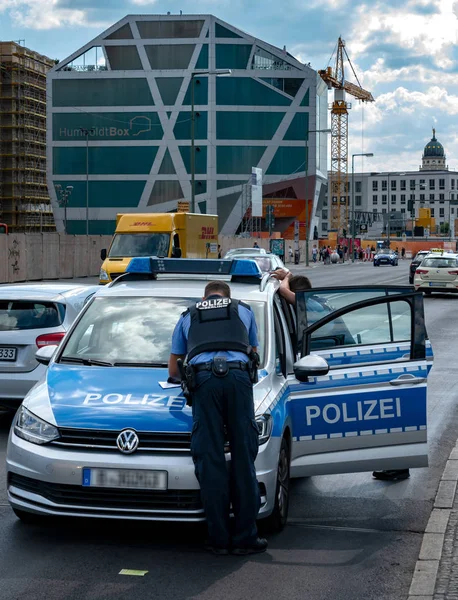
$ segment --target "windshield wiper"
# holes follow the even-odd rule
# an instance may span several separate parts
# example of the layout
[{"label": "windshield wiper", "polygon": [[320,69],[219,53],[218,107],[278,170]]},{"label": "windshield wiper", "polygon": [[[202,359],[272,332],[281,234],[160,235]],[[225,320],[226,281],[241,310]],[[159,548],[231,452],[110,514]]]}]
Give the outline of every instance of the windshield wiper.
[{"label": "windshield wiper", "polygon": [[88,358],[86,359],[80,357],[70,356],[61,357],[60,362],[73,363],[82,364],[86,366],[103,366],[112,367],[113,363],[109,362],[91,359]]},{"label": "windshield wiper", "polygon": [[167,367],[167,363],[155,362],[115,362],[112,366],[119,367]]}]

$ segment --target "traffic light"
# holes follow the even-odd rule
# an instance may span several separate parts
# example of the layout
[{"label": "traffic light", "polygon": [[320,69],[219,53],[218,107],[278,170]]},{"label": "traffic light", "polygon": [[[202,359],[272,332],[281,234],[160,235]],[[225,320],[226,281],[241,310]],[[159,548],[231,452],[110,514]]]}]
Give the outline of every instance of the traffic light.
[{"label": "traffic light", "polygon": [[343,229],[343,237],[345,238],[347,237],[347,233],[346,229]]}]

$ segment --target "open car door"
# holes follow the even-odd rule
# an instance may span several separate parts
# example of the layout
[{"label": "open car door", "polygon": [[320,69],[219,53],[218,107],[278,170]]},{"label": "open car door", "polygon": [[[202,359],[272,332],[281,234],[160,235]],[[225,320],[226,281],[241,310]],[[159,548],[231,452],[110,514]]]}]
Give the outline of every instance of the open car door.
[{"label": "open car door", "polygon": [[[409,288],[369,286],[363,288],[317,289],[296,293],[297,324],[301,358],[295,366],[296,377],[290,377],[290,410],[293,433],[291,475],[296,476],[419,467],[428,465],[426,385],[428,370],[426,358],[426,335],[422,295]],[[305,358],[309,365],[305,370],[299,367]],[[320,369],[313,370],[313,361],[320,364]]]}]

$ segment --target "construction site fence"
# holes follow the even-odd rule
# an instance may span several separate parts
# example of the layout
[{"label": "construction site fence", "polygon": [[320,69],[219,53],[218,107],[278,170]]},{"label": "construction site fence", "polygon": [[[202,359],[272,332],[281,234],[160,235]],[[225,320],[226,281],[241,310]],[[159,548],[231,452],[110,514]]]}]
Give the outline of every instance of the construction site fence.
[{"label": "construction site fence", "polygon": [[[10,283],[59,279],[67,279],[98,276],[101,265],[100,251],[105,248],[109,248],[113,236],[77,236],[54,233],[20,233],[16,234],[0,234],[0,284]],[[269,252],[269,239],[247,238],[238,238],[230,236],[219,236],[219,242],[222,258],[229,249],[245,247],[251,249],[255,243]],[[305,259],[301,241],[301,261]]]}]

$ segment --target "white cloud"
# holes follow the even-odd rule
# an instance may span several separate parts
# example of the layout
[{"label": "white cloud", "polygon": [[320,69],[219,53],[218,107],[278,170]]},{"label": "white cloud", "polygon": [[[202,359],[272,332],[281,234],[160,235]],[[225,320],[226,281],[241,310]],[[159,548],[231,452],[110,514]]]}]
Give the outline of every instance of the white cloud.
[{"label": "white cloud", "polygon": [[57,28],[64,26],[89,26],[99,27],[103,24],[99,22],[90,22],[87,16],[87,11],[79,9],[59,8],[59,4],[58,0],[0,0],[0,12],[8,11],[11,18],[16,25],[38,30],[45,30]]}]

